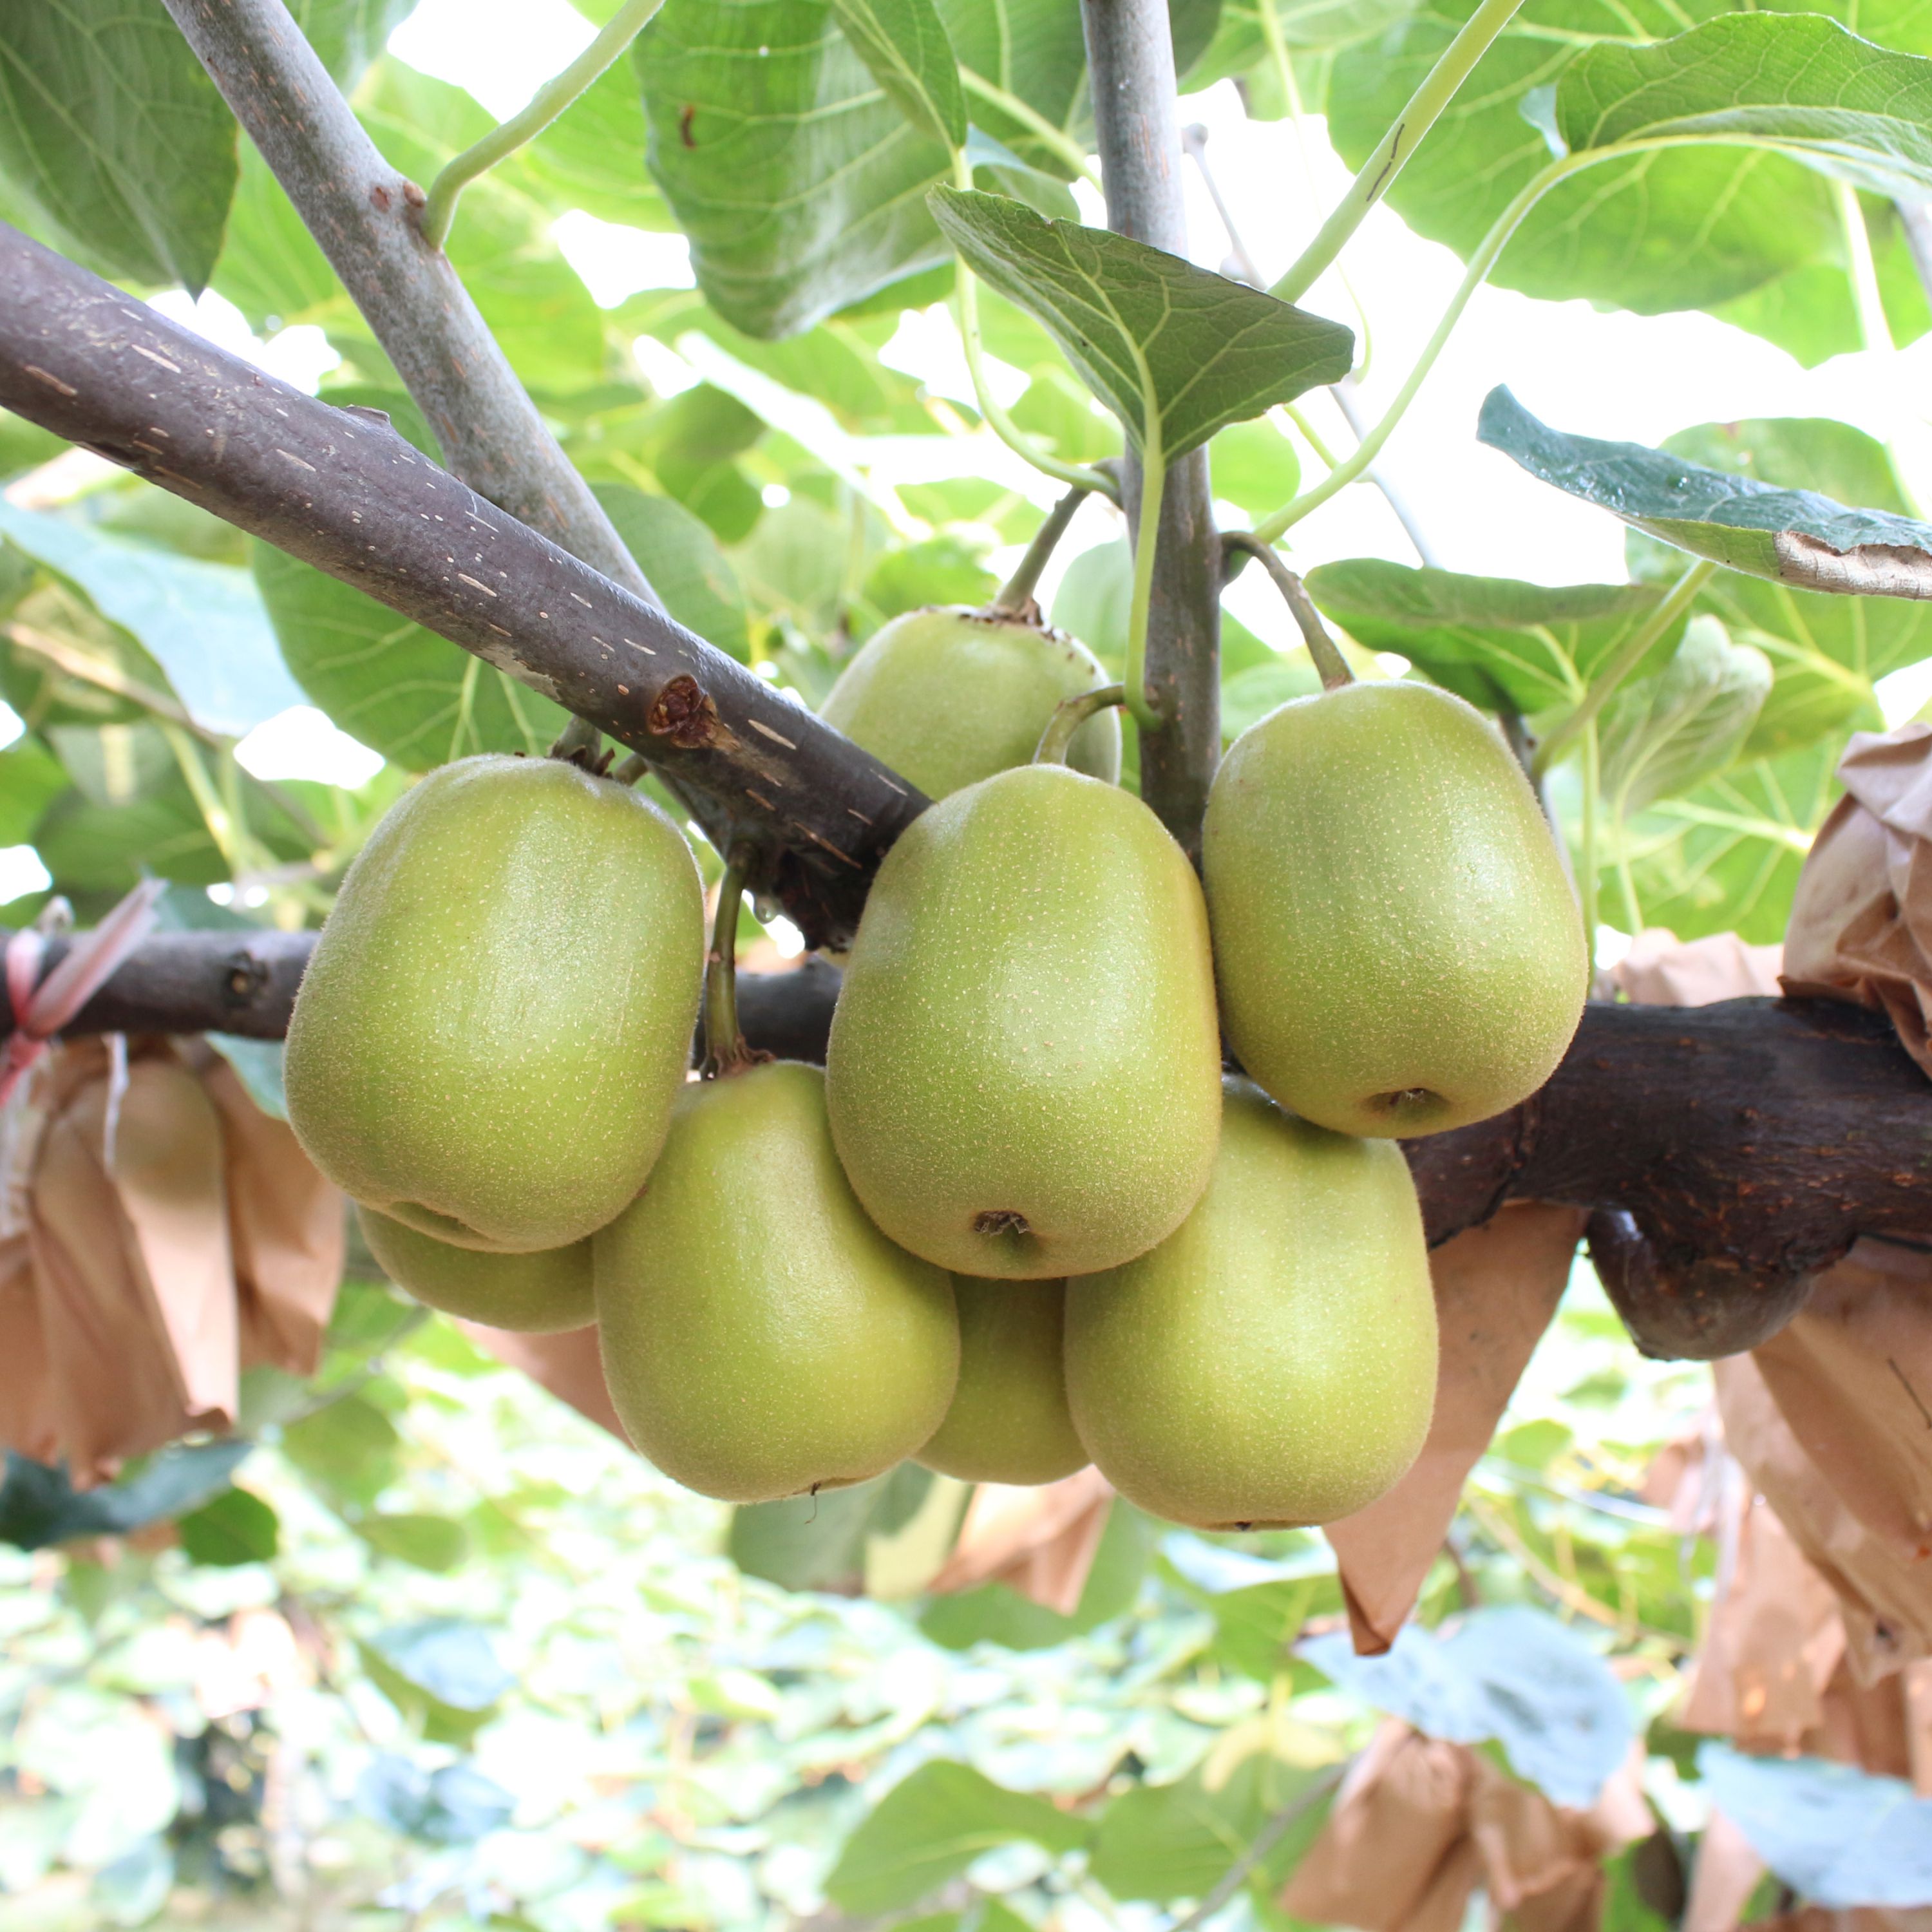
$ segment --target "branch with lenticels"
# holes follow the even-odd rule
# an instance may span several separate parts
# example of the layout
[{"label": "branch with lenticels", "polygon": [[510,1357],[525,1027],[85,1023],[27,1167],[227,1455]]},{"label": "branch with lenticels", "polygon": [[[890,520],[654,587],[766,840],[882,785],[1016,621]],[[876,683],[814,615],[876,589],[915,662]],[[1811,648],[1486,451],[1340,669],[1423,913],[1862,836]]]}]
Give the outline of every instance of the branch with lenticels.
[{"label": "branch with lenticels", "polygon": [[0,405],[100,454],[362,591],[493,664],[643,754],[676,784],[720,851],[749,837],[767,857],[756,889],[776,898],[814,945],[848,943],[879,859],[927,801],[916,789],[730,658],[474,491],[416,450],[377,412],[334,408],[226,353],[100,279],[0,223]]}]

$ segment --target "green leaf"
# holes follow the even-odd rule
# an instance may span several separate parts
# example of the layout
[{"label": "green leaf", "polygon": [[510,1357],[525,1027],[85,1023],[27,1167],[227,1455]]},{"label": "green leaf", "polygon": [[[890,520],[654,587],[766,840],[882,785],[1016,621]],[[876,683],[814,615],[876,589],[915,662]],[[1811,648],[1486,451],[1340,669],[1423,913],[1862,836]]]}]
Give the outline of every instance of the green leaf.
[{"label": "green leaf", "polygon": [[250,1492],[232,1486],[176,1521],[182,1550],[193,1563],[230,1567],[272,1559],[279,1549],[279,1519],[272,1506]]},{"label": "green leaf", "polygon": [[1808,490],[1786,488],[1695,465],[1667,453],[1634,444],[1606,442],[1553,430],[1526,411],[1506,388],[1498,386],[1485,400],[1478,426],[1478,436],[1546,482],[1614,512],[1628,524],[1694,554],[1768,580],[1831,592],[1932,598],[1932,526],[1887,511],[1849,508]]},{"label": "green leaf", "polygon": [[929,1475],[915,1465],[904,1464],[885,1476],[836,1490],[738,1508],[733,1511],[727,1551],[741,1571],[794,1590],[856,1588],[862,1584],[866,1540],[873,1532],[887,1533],[908,1521],[929,1485]]},{"label": "green leaf", "polygon": [[595,491],[620,536],[672,616],[718,649],[748,662],[750,651],[743,596],[734,570],[705,524],[680,503],[620,485],[602,485]]},{"label": "green leaf", "polygon": [[1842,742],[1833,737],[1793,752],[1736,766],[1685,794],[1663,799],[1633,820],[1622,834],[1622,845],[1638,901],[1634,908],[1624,906],[1616,869],[1606,866],[1600,874],[1604,900],[1640,924],[1666,926],[1684,939],[1732,930],[1750,944],[1774,944],[1784,934],[1800,867],[1820,825],[1839,794],[1834,774]]},{"label": "green leaf", "polygon": [[837,26],[826,0],[754,0],[723,8],[707,0],[668,0],[633,49],[649,125],[649,164],[691,247],[698,284],[721,316],[751,336],[770,338],[797,332],[878,288],[944,260],[946,253],[920,196],[949,165],[945,147],[916,130],[892,105]]},{"label": "green leaf", "polygon": [[[1164,1903],[1205,1897],[1274,1815],[1306,1790],[1320,1771],[1288,1762],[1267,1748],[1264,1730],[1258,1724],[1246,1741],[1229,1732],[1207,1763],[1173,1784],[1132,1786],[1112,1800],[1099,1820],[1090,1856],[1090,1874],[1115,1899]],[[1313,1803],[1254,1872],[1250,1882],[1264,1890],[1278,1881],[1318,1832],[1325,1814],[1323,1806]],[[1219,1761],[1230,1747],[1251,1742],[1232,1766]]]},{"label": "green leaf", "polygon": [[1932,61],[1877,46],[1822,15],[1730,14],[1648,47],[1606,42],[1583,50],[1564,70],[1556,95],[1556,129],[1573,154],[1642,140],[1698,140],[1774,147],[1882,195],[1919,200],[1932,192]]},{"label": "green leaf", "polygon": [[[1548,298],[1583,297],[1646,312],[1721,306],[1802,270],[1844,274],[1844,241],[1831,190],[1814,169],[1766,150],[1698,146],[1608,161],[1558,185],[1526,218],[1492,274],[1500,284]],[[1412,228],[1468,256],[1507,203],[1551,158],[1544,133],[1522,113],[1526,96],[1559,86],[1577,49],[1664,38],[1699,21],[1736,11],[1787,25],[1789,14],[1829,14],[1888,46],[1932,54],[1932,16],[1918,0],[1810,0],[1774,9],[1708,0],[1530,0],[1487,52],[1389,192],[1392,205]],[[1337,55],[1328,100],[1330,135],[1350,166],[1360,166],[1472,11],[1477,0],[1430,0],[1405,23]]]},{"label": "green leaf", "polygon": [[[1696,607],[1721,619],[1735,644],[1756,646],[1771,659],[1773,687],[1744,749],[1745,757],[1769,755],[1852,729],[1882,728],[1873,683],[1888,672],[1932,655],[1932,606],[1921,602],[1843,596],[1804,591],[1735,572],[1722,572],[1706,584]],[[1849,425],[1822,418],[1742,421],[1685,430],[1662,446],[1671,454],[1766,482],[1797,476],[1828,496],[1902,514],[1907,506],[1883,445]],[[1626,539],[1633,575],[1664,583],[1682,571],[1681,553],[1634,531]]]},{"label": "green leaf", "polygon": [[238,130],[233,118],[159,0],[59,0],[59,4],[16,4],[0,10],[0,176],[41,216],[66,248],[110,276],[150,284],[183,284],[197,294],[212,274],[236,177]]},{"label": "green leaf", "polygon": [[358,1520],[354,1526],[358,1534],[378,1552],[429,1572],[446,1573],[459,1568],[468,1554],[468,1538],[461,1525],[450,1518],[432,1514],[397,1513],[368,1515]]},{"label": "green leaf", "polygon": [[1004,1583],[991,1583],[970,1591],[932,1598],[919,1617],[920,1628],[934,1643],[960,1652],[984,1642],[1018,1652],[1050,1648],[1111,1622],[1134,1607],[1148,1567],[1150,1526],[1139,1513],[1117,1498],[1111,1510],[1079,1600],[1072,1616],[1064,1616],[1022,1596]]},{"label": "green leaf", "polygon": [[1210,438],[1218,430],[1340,378],[1351,366],[1353,332],[1129,238],[1042,217],[1020,203],[998,196],[940,188],[927,197],[936,218],[969,266],[1048,329],[1087,386],[1118,416],[1138,448],[1156,424],[1161,452],[1169,462]]},{"label": "green leaf", "polygon": [[4,481],[48,460],[70,447],[64,440],[10,412],[0,410],[0,481]]},{"label": "green leaf", "polygon": [[1599,718],[1604,792],[1621,813],[1640,809],[1669,794],[1686,791],[1730,765],[1744,742],[1772,686],[1772,666],[1762,650],[1733,643],[1714,616],[1694,616],[1677,652],[1659,673],[1627,682],[1612,698]]},{"label": "green leaf", "polygon": [[1220,727],[1224,746],[1286,702],[1318,694],[1322,688],[1320,677],[1305,651],[1249,669],[1225,679],[1221,687]]},{"label": "green leaf", "polygon": [[236,736],[303,700],[272,646],[272,636],[261,597],[245,571],[158,550],[54,515],[24,509],[0,500],[0,536],[58,574],[84,594],[103,616],[130,632],[164,668],[169,683],[196,720],[211,730]]},{"label": "green leaf", "polygon": [[1081,113],[1084,100],[1085,50],[1079,10],[1054,0],[941,0],[940,9],[962,71],[971,122],[1034,167],[1064,178],[1068,172],[1064,160],[1028,123],[995,104],[973,83],[981,81],[1022,100],[1055,129],[1070,131]]},{"label": "green leaf", "polygon": [[69,776],[58,760],[35,739],[24,737],[0,752],[0,848],[28,843],[46,808],[68,787]]},{"label": "green leaf", "polygon": [[1293,443],[1270,420],[1258,420],[1233,424],[1214,437],[1212,447],[1212,485],[1214,494],[1254,518],[1261,516],[1294,498],[1300,486],[1300,463]]},{"label": "green leaf", "polygon": [[956,60],[946,28],[932,0],[832,0],[832,10],[850,43],[885,92],[917,131],[952,150],[960,149],[966,140],[968,115]]},{"label": "green leaf", "polygon": [[414,9],[417,0],[290,0],[290,13],[344,93],[352,93],[364,70],[383,51],[391,33]]},{"label": "green leaf", "polygon": [[499,752],[540,755],[554,740],[566,716],[560,706],[361,592],[276,549],[257,543],[254,550],[254,574],[286,664],[307,697],[344,731],[406,769],[422,770],[474,752]]},{"label": "green leaf", "polygon": [[4,1481],[0,1481],[0,1540],[29,1550],[88,1535],[124,1534],[151,1523],[177,1517],[227,1489],[231,1475],[255,1446],[247,1440],[230,1438],[190,1446],[172,1445],[146,1460],[139,1468],[112,1483],[82,1491],[74,1489],[64,1468],[34,1462],[10,1450],[4,1453]]},{"label": "green leaf", "polygon": [[286,1458],[329,1492],[364,1504],[371,1502],[400,1473],[400,1438],[389,1418],[364,1395],[350,1394],[286,1426],[280,1444]]},{"label": "green leaf", "polygon": [[828,1897],[848,1913],[868,1916],[909,1906],[962,1872],[984,1852],[1018,1840],[1030,1841],[1056,1855],[1075,1851],[1087,1842],[1090,1828],[1042,1798],[1005,1790],[965,1764],[938,1760],[923,1765],[890,1792],[848,1840],[824,1886]]},{"label": "green leaf", "polygon": [[[1432,680],[1483,709],[1533,716],[1580,700],[1595,668],[1660,600],[1661,592],[1646,584],[1546,586],[1402,566],[1378,560],[1354,560],[1318,566],[1305,580],[1312,600],[1360,645],[1406,656]],[[1675,635],[1666,634],[1640,669],[1657,668],[1674,647]]]}]

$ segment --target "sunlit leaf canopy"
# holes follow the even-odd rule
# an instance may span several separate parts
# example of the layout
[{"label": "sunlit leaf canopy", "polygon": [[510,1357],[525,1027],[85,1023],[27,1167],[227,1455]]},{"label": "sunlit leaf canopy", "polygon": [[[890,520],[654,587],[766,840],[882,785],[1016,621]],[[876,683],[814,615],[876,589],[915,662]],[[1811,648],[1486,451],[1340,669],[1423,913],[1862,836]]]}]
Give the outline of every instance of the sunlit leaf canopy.
[{"label": "sunlit leaf canopy", "polygon": [[[274,1923],[262,1888],[311,1800],[313,1896],[427,1924],[767,1928],[810,1915],[927,1912],[928,1932],[1072,1927],[1101,1898],[1180,1916],[1308,1798],[1249,1870],[1230,1919],[1289,1932],[1278,1890],[1320,1828],[1322,1780],[1384,1713],[1462,1738],[1565,1803],[1610,1768],[1624,1724],[1640,1732],[1677,1848],[1702,1829],[1701,1770],[1769,1858],[1779,1882],[1904,1894],[1922,1862],[1923,1800],[1803,1760],[1739,1768],[1676,1728],[1672,1710],[1717,1567],[1639,1488],[1652,1451],[1694,1425],[1708,1382],[1634,1354],[1586,1268],[1477,1471],[1417,1630],[1379,1666],[1338,1640],[1346,1605],[1327,1546],[1300,1532],[1208,1539],[1112,1514],[1083,1594],[1068,1614],[992,1584],[901,1598],[964,1499],[916,1468],[804,1503],[726,1512],[675,1489],[353,1264],[319,1374],[251,1372],[243,1438],[163,1451],[102,1490],[10,1462],[0,1505],[0,1909],[76,1897],[99,1922]],[[1078,9],[1070,0],[668,0],[629,58],[467,194],[448,253],[525,383],[674,615],[815,704],[884,621],[927,602],[983,601],[1058,491],[996,440],[955,365],[959,250],[983,272],[980,311],[1015,423],[1064,463],[1118,455],[1142,432],[1136,348],[1180,380],[1156,386],[1168,453],[1204,439],[1228,520],[1259,518],[1322,475],[1346,428],[1318,394],[1346,364],[1355,313],[1334,284],[1296,311],[1218,274],[1228,238],[1197,235],[1193,262],[1133,265],[1099,230]],[[169,926],[312,925],[387,805],[417,772],[479,749],[536,753],[560,715],[533,693],[302,565],[0,417],[0,692],[22,722],[0,753],[0,840],[45,870],[7,918],[66,895],[84,921],[146,872],[172,881]],[[1922,182],[1932,5],[1793,10],[1529,0],[1394,184],[1394,212],[1465,256],[1558,149],[1630,148],[1558,184],[1526,218],[1495,278],[1640,314],[1698,308],[1817,362],[1864,341],[1848,205],[1870,250],[1881,310],[1900,345],[1932,321],[1892,195]],[[1775,940],[1850,734],[1882,723],[1880,681],[1932,657],[1926,606],[1720,569],[1649,647],[1594,725],[1597,779],[1579,757],[1550,785],[1606,925]],[[206,284],[335,400],[383,410],[421,448],[434,441],[322,255],[152,0],[0,9],[0,214],[142,295]],[[1432,678],[1498,716],[1557,730],[1682,574],[1684,521],[1638,503],[1628,582],[1546,582],[1548,561],[1424,569],[1296,532],[1291,558],[1364,674]],[[1286,116],[1348,161],[1370,151],[1468,10],[1401,0],[1187,0],[1172,10],[1192,112],[1268,124],[1287,234],[1312,232]],[[1802,500],[1890,544],[1926,508],[1908,464],[1846,424],[1685,422],[1628,481],[1696,470],[1704,507]],[[405,0],[311,0],[293,10],[386,154],[425,183],[494,117],[466,92],[381,52]],[[1049,583],[1051,613],[1117,670],[1125,651],[1129,564],[1117,517],[1090,506]],[[1222,628],[1222,718],[1230,734],[1318,686],[1305,653],[1242,588]],[[279,766],[262,748],[298,698],[386,762],[358,784]],[[1197,327],[1134,327],[1102,351],[1043,268],[1050,251],[1123,314],[1157,286]],[[1660,1932],[1636,1847],[1609,1861],[1606,1923]],[[272,1046],[215,1041],[272,1110]],[[246,1640],[267,1702],[223,1709]]]}]

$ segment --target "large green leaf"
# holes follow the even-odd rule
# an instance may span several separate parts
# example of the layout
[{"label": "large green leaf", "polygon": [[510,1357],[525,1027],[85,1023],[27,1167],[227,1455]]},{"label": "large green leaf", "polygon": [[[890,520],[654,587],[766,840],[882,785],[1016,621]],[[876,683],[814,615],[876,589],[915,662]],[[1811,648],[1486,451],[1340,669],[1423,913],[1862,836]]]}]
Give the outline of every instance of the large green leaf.
[{"label": "large green leaf", "polygon": [[101,615],[130,632],[165,670],[174,691],[196,720],[214,730],[237,736],[302,699],[278,658],[261,600],[246,572],[133,543],[80,524],[0,502],[0,536],[65,578],[85,595]]},{"label": "large green leaf", "polygon": [[1611,512],[1632,526],[1696,555],[1773,581],[1824,592],[1932,598],[1932,526],[1886,510],[1848,507],[1809,490],[1787,488],[1694,464],[1661,450],[1568,434],[1540,423],[1500,386],[1485,399],[1478,435],[1544,482]]},{"label": "large green leaf", "polygon": [[[1370,558],[1319,566],[1305,580],[1310,596],[1322,610],[1364,646],[1406,656],[1431,679],[1482,708],[1530,716],[1574,704],[1583,694],[1593,672],[1622,639],[1655,607],[1662,592],[1644,584],[1546,586],[1408,566]],[[1644,667],[1654,668],[1668,657],[1676,641],[1672,632],[1660,639]]]},{"label": "large green leaf", "polygon": [[1718,620],[1705,614],[1692,619],[1678,650],[1659,672],[1628,682],[1619,688],[1600,716],[1603,790],[1621,814],[1639,810],[1666,796],[1688,790],[1729,766],[1743,746],[1772,686],[1772,667],[1762,650],[1732,643]]},{"label": "large green leaf", "polygon": [[255,546],[253,568],[287,666],[308,698],[341,729],[406,769],[420,770],[479,751],[541,754],[554,740],[567,715],[560,708],[446,640],[316,569],[266,544]]},{"label": "large green leaf", "polygon": [[1772,146],[1882,194],[1921,200],[1932,190],[1932,60],[1880,48],[1822,16],[1741,14],[1720,17],[1666,41],[1645,46],[1605,44],[1585,50],[1567,68],[1556,91],[1556,130],[1574,154],[1639,141],[1694,139]]},{"label": "large green leaf", "polygon": [[832,10],[848,40],[895,105],[919,133],[953,151],[962,147],[967,138],[967,106],[956,56],[933,0],[832,0]]},{"label": "large green leaf", "polygon": [[38,213],[68,250],[117,278],[200,290],[212,273],[236,176],[237,124],[159,0],[19,0],[0,8],[0,178]]},{"label": "large green leaf", "polygon": [[827,0],[668,0],[633,50],[650,124],[650,166],[690,242],[699,286],[726,321],[756,338],[799,332],[871,291],[945,259],[946,250],[924,208],[923,192],[949,166],[945,148],[916,131],[895,107],[838,28]]},{"label": "large green leaf", "polygon": [[[1886,674],[1932,655],[1932,604],[1888,598],[1846,597],[1810,592],[1729,571],[1712,578],[1700,597],[1697,608],[1720,617],[1734,643],[1756,646],[1772,662],[1773,686],[1744,748],[1746,757],[1767,755],[1856,728],[1879,728],[1882,723],[1873,686]],[[1851,426],[1824,418],[1745,420],[1686,430],[1666,440],[1664,450],[1694,462],[1772,484],[1799,477],[1828,497],[1902,514],[1908,507],[1883,446]],[[1683,566],[1680,552],[1634,530],[1626,539],[1633,575],[1661,582],[1676,578]]]},{"label": "large green leaf", "polygon": [[[1760,149],[1692,147],[1607,161],[1560,184],[1528,215],[1493,273],[1502,284],[1552,298],[1582,296],[1646,312],[1721,305],[1804,270],[1842,270],[1844,243],[1828,184],[1800,162]],[[1558,87],[1572,58],[1622,52],[1598,44],[1660,40],[1732,11],[1764,17],[1827,13],[1889,47],[1932,54],[1932,6],[1925,0],[1803,0],[1734,8],[1719,0],[1529,0],[1482,60],[1389,192],[1394,206],[1416,230],[1468,256],[1513,196],[1551,158],[1544,133],[1523,111],[1536,91]],[[1329,95],[1330,131],[1351,166],[1364,161],[1472,11],[1476,0],[1429,0],[1405,23],[1337,55]]]},{"label": "large green leaf", "polygon": [[824,1886],[828,1896],[848,1912],[866,1917],[909,1906],[964,1870],[983,1852],[1018,1840],[1029,1841],[1054,1854],[1076,1850],[1088,1840],[1089,1826],[1042,1798],[1006,1790],[964,1764],[938,1760],[922,1766],[889,1792],[848,1840]]},{"label": "large green leaf", "polygon": [[364,70],[383,50],[390,34],[414,9],[418,0],[290,0],[290,10],[323,63],[345,93],[352,92]]},{"label": "large green leaf", "polygon": [[1353,332],[1126,236],[1046,218],[1007,198],[940,188],[928,197],[936,217],[968,265],[1048,329],[1090,388],[1114,411],[1138,446],[1150,421],[1157,424],[1161,452],[1170,461],[1208,440],[1217,430],[1346,375],[1352,360]]},{"label": "large green leaf", "polygon": [[1602,904],[1634,923],[1666,926],[1684,939],[1732,930],[1751,943],[1772,944],[1783,936],[1798,872],[1815,832],[1838,794],[1833,774],[1842,743],[1835,737],[1792,752],[1739,764],[1682,796],[1664,799],[1634,820],[1622,836],[1636,903],[1626,905],[1615,865],[1606,865],[1601,878]]},{"label": "large green leaf", "polygon": [[1049,124],[1065,132],[1075,125],[1084,98],[1085,52],[1079,8],[1053,0],[940,0],[940,10],[966,82],[968,107],[972,122],[1032,165],[1059,176],[1068,172],[1058,152],[1028,123],[988,97],[982,82],[1021,100]]}]

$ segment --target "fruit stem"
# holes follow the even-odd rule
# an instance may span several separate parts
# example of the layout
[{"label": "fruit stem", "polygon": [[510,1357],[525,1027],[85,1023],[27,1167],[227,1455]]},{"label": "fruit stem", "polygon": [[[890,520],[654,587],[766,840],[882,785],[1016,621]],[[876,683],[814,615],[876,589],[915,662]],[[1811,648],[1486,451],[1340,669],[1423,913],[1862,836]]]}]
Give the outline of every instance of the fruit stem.
[{"label": "fruit stem", "polygon": [[598,728],[584,718],[572,714],[546,754],[549,757],[590,768],[594,766],[602,748],[602,734]]},{"label": "fruit stem", "polygon": [[650,761],[640,754],[632,752],[619,761],[608,774],[613,782],[628,788],[635,786],[649,773]]},{"label": "fruit stem", "polygon": [[736,992],[736,947],[738,922],[744,890],[754,858],[754,848],[742,842],[732,846],[719,887],[710,947],[707,954],[704,1000],[706,1050],[699,1072],[706,1080],[730,1077],[770,1056],[754,1053],[747,1046],[740,1026]]},{"label": "fruit stem", "polygon": [[1034,594],[1041,574],[1089,491],[1084,484],[1076,484],[1058,501],[1042,523],[1019,563],[988,608],[991,613],[1004,616],[1024,616],[1030,608],[1037,618],[1038,606]]},{"label": "fruit stem", "polygon": [[1357,680],[1308,596],[1300,578],[1288,568],[1274,549],[1246,531],[1225,532],[1222,541],[1226,553],[1241,552],[1259,560],[1283,598],[1300,631],[1326,691],[1336,691]]},{"label": "fruit stem", "polygon": [[1088,719],[1101,711],[1125,703],[1126,693],[1124,685],[1115,682],[1063,700],[1058,705],[1043,731],[1031,761],[1036,764],[1065,764],[1072,737]]}]

